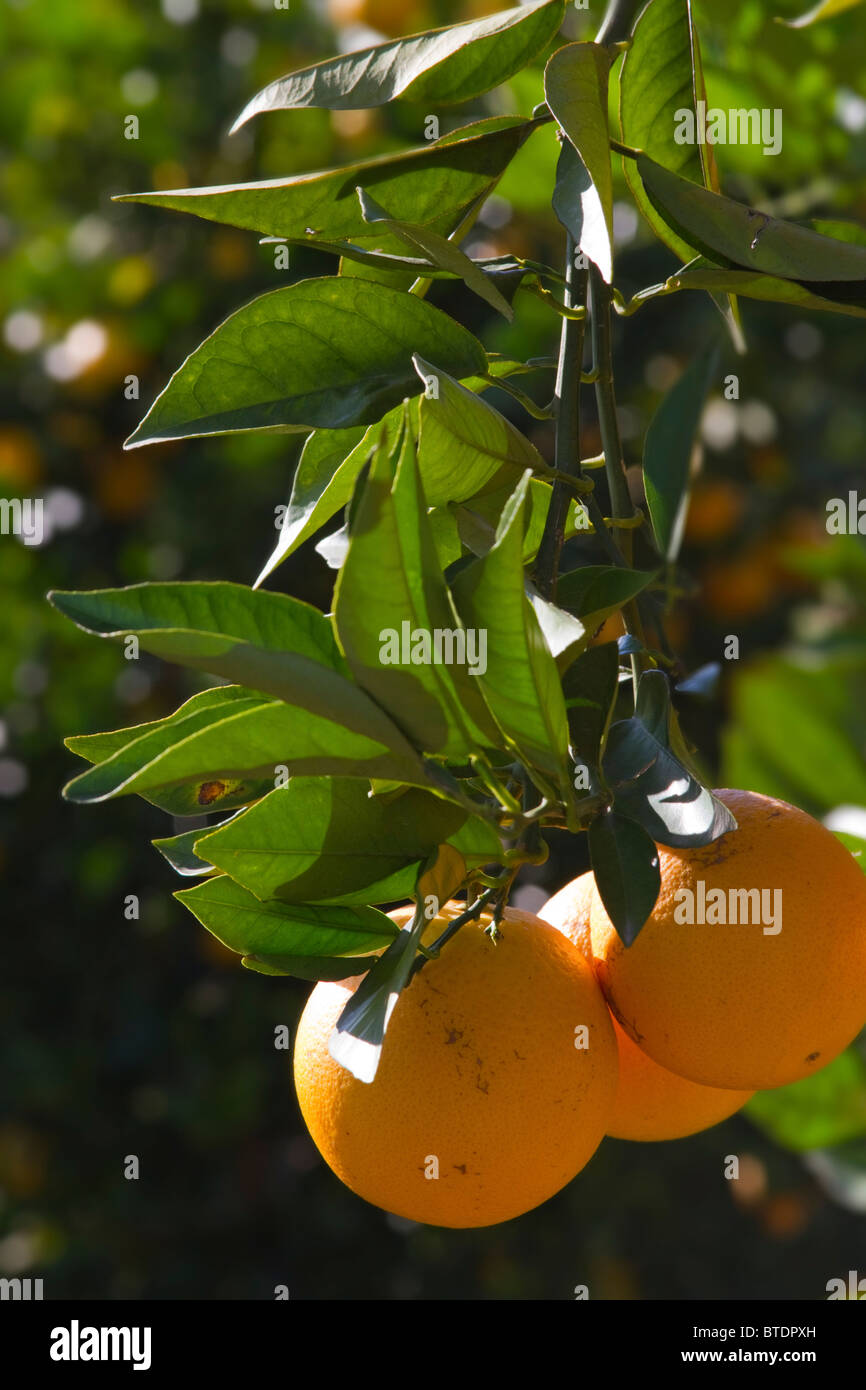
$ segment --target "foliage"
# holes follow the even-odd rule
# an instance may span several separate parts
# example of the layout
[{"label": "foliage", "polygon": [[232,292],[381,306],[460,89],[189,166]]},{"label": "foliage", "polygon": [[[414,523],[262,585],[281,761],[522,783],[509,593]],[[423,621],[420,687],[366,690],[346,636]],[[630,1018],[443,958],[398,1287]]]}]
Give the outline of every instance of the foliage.
[{"label": "foliage", "polygon": [[[270,906],[287,880],[272,860],[326,850],[333,823],[316,815],[324,778],[368,784],[340,833],[344,854],[375,857],[381,800],[403,817],[407,796],[427,795],[431,808],[401,869],[415,863],[413,930],[372,961],[342,1032],[381,1040],[426,918],[453,892],[501,911],[519,868],[546,857],[546,830],[586,831],[598,889],[624,941],[634,941],[659,892],[656,844],[706,845],[735,824],[702,782],[671,702],[671,677],[682,675],[664,632],[690,487],[690,457],[716,355],[709,351],[668,393],[647,434],[643,474],[650,524],[627,487],[612,376],[611,323],[614,307],[630,316],[655,296],[698,285],[712,291],[736,348],[743,349],[736,295],[804,302],[859,315],[866,295],[866,252],[855,240],[801,227],[724,196],[705,146],[683,160],[670,118],[670,75],[696,120],[704,102],[703,67],[689,0],[652,0],[637,24],[619,76],[620,141],[608,132],[609,76],[624,47],[613,42],[556,45],[562,0],[536,0],[522,10],[344,55],[273,82],[249,102],[234,127],[265,111],[358,108],[413,97],[444,106],[473,101],[545,54],[544,98],[528,120],[518,112],[479,121],[411,149],[316,175],[124,197],[187,212],[336,257],[336,274],[302,280],[239,308],[185,359],[126,446],[251,431],[309,434],[286,532],[261,579],[308,533],[345,505],[346,526],[324,551],[337,572],[331,617],[256,589],[160,584],[141,590],[52,595],[54,604],[84,628],[238,683],[196,698],[167,720],[69,744],[94,764],[65,789],[72,801],[104,800],[137,792],[175,815],[247,808],[214,835],[186,836],[167,855],[188,873],[190,856],[223,875],[182,895],[217,935],[242,889],[255,925],[237,948],[249,961],[309,978],[357,968],[347,919],[319,911],[341,879],[292,889],[291,906]],[[524,143],[557,138],[562,149],[550,203],[568,232],[564,273],[522,257],[472,258],[459,247]],[[510,319],[515,295],[534,293],[562,325],[558,380],[552,406],[542,409],[510,379],[535,364],[491,358],[478,338],[427,298],[441,281],[458,280]],[[688,263],[677,275],[626,298],[613,284],[613,151],[626,159],[630,191],[661,241]],[[556,424],[552,465],[482,396],[494,386]],[[602,457],[582,461],[579,404],[584,324],[590,322]],[[563,547],[576,508],[610,563],[587,584]],[[580,680],[596,621],[621,609],[625,630],[619,656]],[[392,873],[373,873],[360,901],[368,912],[398,897]],[[483,860],[441,834],[440,802],[485,851]],[[209,855],[208,844],[241,841],[254,823],[258,855]],[[607,715],[599,722],[573,716],[587,698]],[[592,471],[603,464],[608,505]]]}]

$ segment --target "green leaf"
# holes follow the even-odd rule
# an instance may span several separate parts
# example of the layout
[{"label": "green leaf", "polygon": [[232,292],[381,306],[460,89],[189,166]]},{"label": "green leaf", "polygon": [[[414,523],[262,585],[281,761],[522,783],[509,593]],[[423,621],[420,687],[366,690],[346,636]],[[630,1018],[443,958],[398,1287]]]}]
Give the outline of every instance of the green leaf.
[{"label": "green leaf", "polygon": [[527,137],[542,124],[515,117],[477,122],[431,144],[326,171],[254,183],[124,195],[116,200],[136,202],[183,212],[281,239],[305,243],[347,241],[400,254],[404,244],[365,223],[355,191],[360,185],[389,208],[395,218],[416,224],[431,225],[445,235],[456,229],[469,209],[488,195]]},{"label": "green leaf", "polygon": [[746,1106],[745,1113],[778,1143],[796,1152],[805,1152],[844,1142],[866,1132],[866,1063],[854,1047],[848,1049],[814,1075],[779,1089],[757,1093]]},{"label": "green leaf", "polygon": [[[667,283],[671,288],[717,291],[726,290],[743,297],[791,305],[799,308],[829,312],[861,318],[866,317],[866,306],[828,298],[795,282],[740,269],[722,269],[702,264],[694,269],[686,268],[670,278]],[[832,286],[822,285],[824,291],[833,290]]]},{"label": "green leaf", "polygon": [[603,278],[609,283],[612,277],[613,192],[608,125],[608,92],[610,56],[607,50],[593,43],[575,43],[559,49],[550,60],[545,71],[545,95],[549,106],[571,145],[564,145],[558,167],[553,206],[558,218],[571,233],[578,247],[598,268]]},{"label": "green leaf", "polygon": [[439,569],[417,466],[414,439],[407,428],[397,465],[386,447],[378,448],[350,527],[351,544],[336,587],[334,619],[339,639],[356,680],[394,719],[418,748],[460,761],[496,734],[485,710],[476,678],[469,674],[472,652]]},{"label": "green leaf", "polygon": [[[377,740],[412,759],[411,750],[382,712],[347,679],[348,667],[338,647],[330,620],[315,608],[286,595],[257,592],[240,585],[225,583],[165,583],[83,593],[54,592],[51,597],[55,606],[87,630],[121,640],[132,632],[147,651],[181,664],[248,681],[261,706],[260,691],[319,717],[324,716],[371,740]],[[203,724],[211,718],[209,703],[203,710]]]},{"label": "green leaf", "polygon": [[[383,420],[365,429],[361,427],[345,431],[317,430],[309,437],[302,453],[293,482],[293,488],[278,542],[256,581],[256,588],[293,552],[350,502],[360,473],[381,440],[393,449],[403,428],[404,408],[401,404],[388,413]],[[412,403],[413,420],[417,418],[417,402]]]},{"label": "green leaf", "polygon": [[[365,694],[337,675],[319,667],[330,693],[339,693],[341,721],[279,701],[267,701],[257,697],[198,713],[145,735],[73,780],[63,791],[67,799],[78,802],[102,801],[119,795],[161,793],[160,803],[177,815],[194,814],[204,809],[220,810],[248,803],[262,794],[262,781],[270,778],[264,789],[271,790],[277,768],[286,764],[294,775],[390,776],[423,784],[423,769],[398,730]],[[165,792],[183,783],[205,783],[191,806],[184,792],[182,808],[175,810]],[[314,707],[317,703],[314,689],[306,696]]]},{"label": "green leaf", "polygon": [[655,843],[676,847],[695,847],[712,843],[722,835],[736,828],[736,822],[730,811],[701,784],[670,748],[670,699],[667,678],[659,671],[648,671],[641,676],[635,717],[612,725],[609,733],[603,761],[604,776],[614,793],[614,810],[642,826]]},{"label": "green leaf", "polygon": [[309,979],[340,979],[367,969],[378,957],[364,953],[380,950],[394,940],[398,930],[388,917],[372,908],[313,905],[288,905],[272,901],[263,903],[228,877],[220,876],[174,894],[219,941],[244,957],[244,963],[254,968],[260,965],[270,967],[267,972],[292,974]]},{"label": "green leaf", "polygon": [[[513,488],[510,483],[492,492],[477,495],[464,504],[454,508],[461,539],[468,550],[480,557],[486,555],[495,543],[497,529],[501,516],[511,497]],[[523,546],[523,561],[526,566],[536,557],[541,542],[550,504],[552,489],[550,484],[540,479],[532,478],[529,489]],[[592,530],[586,511],[578,502],[572,500],[569,504],[564,538],[568,539],[577,534],[591,534]]]},{"label": "green leaf", "polygon": [[777,22],[793,28],[802,28],[835,16],[859,4],[862,0],[821,0],[813,8],[799,17],[792,20],[777,17]]},{"label": "green leaf", "polygon": [[[705,98],[698,45],[689,0],[651,0],[642,12],[634,29],[632,46],[625,55],[620,80],[620,121],[623,141],[698,186],[718,187],[710,160],[712,147],[706,144],[676,142],[677,112],[689,111],[696,120],[696,101]],[[693,245],[670,226],[651,201],[630,159],[622,161],[626,178],[638,206],[659,238],[685,262],[696,254]]]},{"label": "green leaf", "polygon": [[527,584],[527,592],[547,647],[557,663],[558,670],[563,673],[585,648],[591,636],[582,622],[566,611],[541,596],[531,585]]},{"label": "green leaf", "polygon": [[516,750],[526,763],[559,784],[567,783],[567,721],[559,675],[524,587],[523,553],[526,506],[530,477],[526,472],[501,517],[494,545],[484,557],[475,561],[458,576],[452,592],[465,625],[487,633],[487,669],[477,678],[508,746]]},{"label": "green leaf", "polygon": [[152,843],[160,852],[177,873],[189,877],[202,877],[214,873],[214,866],[195,853],[195,843],[205,834],[229,824],[234,817],[229,817],[218,826],[211,826],[208,831],[203,831],[201,827],[183,832],[171,837],[152,840]]},{"label": "green leaf", "polygon": [[302,701],[311,678],[315,680],[319,672],[310,669],[312,663],[343,675],[348,672],[328,618],[317,609],[287,595],[254,591],[238,583],[145,583],[122,589],[77,592],[54,591],[48,596],[54,606],[87,632],[122,641],[133,635],[144,650],[167,661],[204,671],[291,702]]},{"label": "green leaf", "polygon": [[709,190],[697,186],[666,169],[643,154],[635,161],[645,190],[662,217],[712,260],[773,276],[806,282],[820,293],[824,289],[866,289],[866,247],[830,238],[804,227],[775,218]]},{"label": "green leaf", "polygon": [[469,501],[482,494],[504,487],[513,488],[518,477],[526,470],[549,472],[542,455],[512,424],[493,407],[463,386],[447,373],[416,355],[415,367],[424,383],[435,382],[435,394],[421,398],[418,461],[427,502],[430,507]]},{"label": "green leaf", "polygon": [[107,759],[144,735],[164,729],[202,710],[227,705],[234,701],[243,702],[255,697],[254,692],[238,686],[221,686],[214,689],[200,692],[192,697],[172,715],[162,719],[118,730],[65,738],[65,745],[70,751],[92,763]]},{"label": "green leaf", "polygon": [[559,576],[556,592],[556,602],[563,608],[577,616],[590,634],[596,632],[606,620],[643,591],[657,577],[657,572],[632,570],[624,567],[586,565]]},{"label": "green leaf", "polygon": [[422,352],[458,377],[485,372],[488,359],[477,339],[425,300],[358,279],[331,277],[300,282],[262,296],[228,318],[182,365],[128,441],[126,448],[172,439],[255,429],[295,432],[317,427],[342,428],[375,422],[405,397],[417,394],[421,387],[411,361],[414,353]]},{"label": "green leaf", "polygon": [[658,550],[669,563],[675,562],[681,546],[689,499],[690,464],[707,393],[718,365],[718,350],[714,349],[693,360],[663,400],[651,422],[645,438],[643,468],[647,501]]},{"label": "green leaf", "polygon": [[531,0],[526,4],[480,19],[351,52],[290,74],[269,84],[248,103],[232,128],[232,133],[260,112],[307,107],[354,110],[381,106],[399,97],[436,106],[461,103],[475,98],[504,82],[530,62],[553,39],[563,21],[564,0]]},{"label": "green leaf", "polygon": [[513,309],[480,267],[461,250],[458,245],[431,229],[395,219],[359,186],[357,191],[365,222],[372,226],[382,226],[410,247],[419,251],[438,268],[462,280],[468,288],[511,322],[514,317]]},{"label": "green leaf", "polygon": [[619,662],[616,643],[605,643],[583,653],[565,674],[563,684],[572,748],[591,770],[598,767],[601,741],[608,724],[618,691]]},{"label": "green leaf", "polygon": [[196,851],[261,899],[275,898],[294,903],[371,903],[395,901],[413,892],[419,866],[441,841],[457,830],[466,817],[465,811],[417,788],[389,802],[372,796],[363,782],[337,778],[302,778],[276,790],[216,832],[199,832]]},{"label": "green leaf", "polygon": [[612,924],[626,946],[633,944],[655,905],[660,889],[660,874],[657,848],[647,832],[634,822],[612,811],[607,811],[590,824],[588,835],[591,864],[599,894]]}]

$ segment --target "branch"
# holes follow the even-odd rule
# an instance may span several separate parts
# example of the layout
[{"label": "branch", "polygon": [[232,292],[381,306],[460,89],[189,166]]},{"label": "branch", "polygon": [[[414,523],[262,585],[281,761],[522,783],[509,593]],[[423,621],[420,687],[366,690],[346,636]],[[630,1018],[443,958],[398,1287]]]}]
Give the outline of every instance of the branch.
[{"label": "branch", "polygon": [[[583,352],[585,318],[566,317],[562,323],[558,372],[555,395],[556,428],[555,467],[559,473],[580,477],[580,382]],[[550,598],[555,587],[572,489],[559,480],[554,486],[544,532],[536,564],[536,586],[543,597]],[[575,269],[575,242],[569,233],[566,248],[567,257],[565,303],[568,309],[583,308],[586,294],[586,272]]]}]

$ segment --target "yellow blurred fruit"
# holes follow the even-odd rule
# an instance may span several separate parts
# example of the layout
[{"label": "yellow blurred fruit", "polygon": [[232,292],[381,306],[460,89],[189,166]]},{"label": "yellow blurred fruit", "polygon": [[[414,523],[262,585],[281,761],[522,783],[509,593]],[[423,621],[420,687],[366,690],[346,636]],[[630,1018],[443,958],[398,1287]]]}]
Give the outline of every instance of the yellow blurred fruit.
[{"label": "yellow blurred fruit", "polygon": [[702,576],[702,596],[704,609],[711,617],[721,620],[744,620],[756,617],[774,605],[779,599],[778,573],[774,548],[770,541],[759,541],[731,558],[709,565]]},{"label": "yellow blurred fruit", "polygon": [[327,11],[331,23],[338,28],[354,25],[364,25],[389,37],[407,35],[437,26],[437,22],[430,6],[421,0],[328,0]]},{"label": "yellow blurred fruit", "polygon": [[722,540],[734,532],[745,511],[746,497],[745,490],[730,479],[701,479],[694,486],[691,495],[685,528],[685,539],[692,544],[709,544]]},{"label": "yellow blurred fruit", "polygon": [[27,485],[36,481],[40,475],[40,455],[36,437],[28,428],[9,425],[0,428],[0,481],[21,485]]},{"label": "yellow blurred fruit", "polygon": [[[508,1220],[538,1206],[566,1185],[588,1162],[605,1133],[615,1092],[617,1060],[615,1037],[605,1002],[585,958],[557,931],[531,914],[507,908],[495,943],[486,933],[489,917],[464,927],[412,980],[396,1001],[375,1079],[369,1084],[358,1080],[329,1055],[329,1037],[360,979],[318,984],[307,1002],[297,1033],[294,1062],[296,1088],[303,1117],[320,1152],[343,1183],[371,1203],[411,1220],[449,1227],[481,1227]],[[433,924],[437,936],[463,907],[451,902]],[[399,909],[390,915],[404,926],[411,909]]]},{"label": "yellow blurred fruit", "polygon": [[657,1063],[701,1085],[743,1090],[775,1088],[814,1074],[839,1055],[866,1023],[866,878],[850,852],[819,822],[784,801],[747,791],[724,790],[714,793],[733,812],[739,827],[708,846],[690,849],[659,848],[661,890],[654,909],[632,946],[626,948],[615,930],[595,889],[590,913],[594,967],[612,1011],[630,1037]]}]

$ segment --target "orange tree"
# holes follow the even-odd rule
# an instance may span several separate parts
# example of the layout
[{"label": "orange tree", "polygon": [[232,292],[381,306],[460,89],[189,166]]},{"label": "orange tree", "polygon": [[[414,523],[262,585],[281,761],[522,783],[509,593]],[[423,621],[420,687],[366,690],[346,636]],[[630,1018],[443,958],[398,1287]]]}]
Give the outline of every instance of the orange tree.
[{"label": "orange tree", "polygon": [[[185,360],[128,441],[127,447],[256,429],[307,436],[278,541],[255,584],[158,583],[89,593],[54,592],[53,604],[86,630],[220,678],[154,724],[68,740],[90,766],[65,788],[70,801],[89,804],[136,792],[175,818],[216,814],[218,821],[155,841],[172,867],[197,882],[177,896],[251,970],[318,980],[365,976],[337,1024],[343,1058],[379,1056],[395,996],[466,920],[503,909],[520,866],[544,860],[549,829],[587,835],[596,884],[614,926],[628,945],[651,914],[660,887],[657,846],[705,846],[736,824],[703,783],[675,713],[679,689],[702,689],[712,674],[683,672],[666,638],[665,618],[686,581],[677,563],[690,491],[690,461],[705,393],[722,372],[721,353],[742,349],[741,300],[755,298],[861,317],[866,313],[866,246],[845,223],[820,230],[779,220],[722,195],[711,143],[677,140],[685,112],[698,132],[706,111],[699,47],[688,0],[651,0],[634,24],[634,4],[613,3],[593,43],[562,40],[565,0],[536,0],[516,9],[332,59],[274,81],[250,101],[238,120],[314,106],[350,111],[402,100],[435,112],[473,102],[527,68],[539,72],[538,103],[530,116],[491,115],[440,135],[434,114],[419,145],[336,170],[251,184],[129,195],[133,199],[333,254],[336,273],[267,293],[230,316]],[[611,349],[613,316],[633,317],[648,300],[692,289],[712,297],[717,328],[662,403],[645,437],[642,488],[629,488],[620,441]],[[460,247],[502,175],[527,141],[561,143],[551,204],[563,228],[564,256],[558,268],[513,254],[472,258]],[[542,300],[559,335],[559,355],[522,362],[493,352],[435,301],[447,281],[510,321],[521,295]],[[635,205],[682,266],[665,281],[625,297],[614,283],[612,156],[620,156]],[[322,549],[337,574],[331,615],[261,585],[301,543],[338,518]],[[553,429],[549,458],[488,400],[492,390]],[[602,453],[582,456],[583,388],[594,390]],[[467,904],[438,940],[422,940],[426,923],[457,893]],[[625,632],[616,643],[592,644],[599,627],[619,612]],[[417,907],[402,932],[383,908],[410,897]],[[619,63],[619,131],[610,134],[609,83]],[[529,388],[550,371],[556,379],[549,405]]]}]

